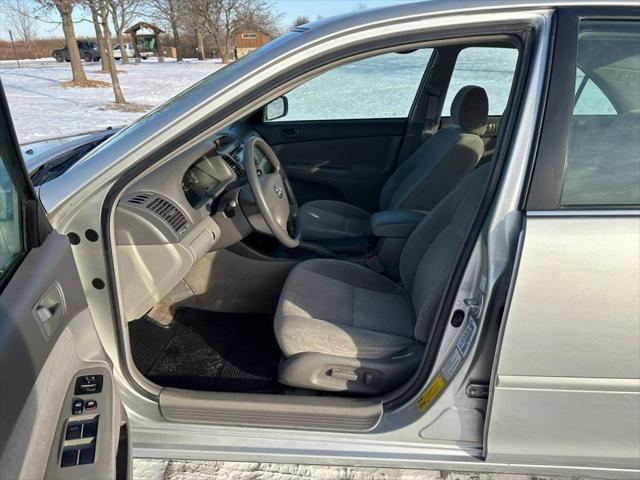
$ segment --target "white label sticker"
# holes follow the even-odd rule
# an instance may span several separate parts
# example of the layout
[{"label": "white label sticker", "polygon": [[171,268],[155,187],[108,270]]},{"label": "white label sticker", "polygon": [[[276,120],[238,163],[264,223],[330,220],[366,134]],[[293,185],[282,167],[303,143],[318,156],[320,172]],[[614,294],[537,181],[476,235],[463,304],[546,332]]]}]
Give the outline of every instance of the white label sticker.
[{"label": "white label sticker", "polygon": [[477,329],[474,319],[469,318],[469,321],[466,326],[464,330],[457,343],[457,347],[460,352],[462,356],[466,356],[467,353],[471,345]]},{"label": "white label sticker", "polygon": [[441,369],[441,373],[444,378],[447,382],[452,378],[456,371],[462,360],[462,357],[458,351],[455,348],[443,365]]}]

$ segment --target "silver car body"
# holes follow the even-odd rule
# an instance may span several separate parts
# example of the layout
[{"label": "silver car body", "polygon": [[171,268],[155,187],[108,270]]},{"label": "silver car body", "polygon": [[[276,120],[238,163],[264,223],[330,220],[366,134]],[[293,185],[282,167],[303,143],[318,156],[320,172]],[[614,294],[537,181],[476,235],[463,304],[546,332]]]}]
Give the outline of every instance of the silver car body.
[{"label": "silver car body", "polygon": [[[523,214],[520,207],[541,109],[556,7],[593,4],[638,6],[636,2],[440,2],[436,1],[372,10],[320,22],[286,35],[196,85],[105,142],[62,176],[40,187],[40,196],[54,228],[61,233],[102,230],[101,213],[105,202],[114,202],[109,193],[125,171],[139,167],[152,152],[167,151],[161,163],[170,161],[173,155],[274,98],[318,71],[307,72],[304,66],[319,56],[403,34],[525,22],[534,26],[537,38],[522,108],[498,194],[467,269],[455,304],[492,290],[516,257],[508,310],[502,322],[487,418],[483,418],[481,401],[468,398],[465,387],[473,377],[475,350],[466,357],[456,377],[432,408],[423,413],[414,406],[422,392],[404,406],[386,414],[371,432],[360,434],[167,422],[153,397],[142,392],[120,353],[119,335],[109,295],[90,286],[93,278],[109,278],[107,257],[100,243],[83,242],[73,251],[100,339],[114,366],[115,374],[131,427],[134,455],[144,457],[314,463],[578,475],[614,478],[639,477],[640,381],[639,324],[640,252],[638,211]],[[561,271],[567,285],[578,279],[589,289],[560,291],[558,285],[544,284],[540,272]],[[301,74],[237,106],[234,102],[291,71]],[[205,119],[210,122],[205,130],[181,137]],[[446,331],[441,352],[456,340],[454,332]],[[613,329],[606,320],[613,312],[624,320]],[[140,168],[140,175],[159,163]],[[597,261],[604,256],[610,259],[605,266]],[[476,319],[483,328],[483,311]],[[608,232],[607,242],[602,242],[602,231]]]}]

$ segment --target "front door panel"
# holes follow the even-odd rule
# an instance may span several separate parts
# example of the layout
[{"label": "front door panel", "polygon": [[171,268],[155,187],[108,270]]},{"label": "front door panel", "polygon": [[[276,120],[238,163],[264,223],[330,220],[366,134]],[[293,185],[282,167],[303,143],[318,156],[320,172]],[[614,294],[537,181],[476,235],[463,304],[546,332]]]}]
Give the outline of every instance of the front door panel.
[{"label": "front door panel", "polygon": [[302,204],[312,200],[327,199],[345,201],[371,211],[378,209],[378,197],[383,184],[393,168],[406,123],[406,119],[387,119],[383,120],[361,120],[305,122],[275,122],[256,125],[258,131],[272,147],[283,164],[294,188],[298,201]]},{"label": "front door panel", "polygon": [[20,155],[3,91],[0,84],[0,422],[0,477],[9,479],[72,478],[86,479],[125,478],[130,470],[128,461],[118,472],[116,468],[116,456],[123,413],[112,373],[112,366],[102,346],[86,301],[68,238],[51,230],[29,180]]}]

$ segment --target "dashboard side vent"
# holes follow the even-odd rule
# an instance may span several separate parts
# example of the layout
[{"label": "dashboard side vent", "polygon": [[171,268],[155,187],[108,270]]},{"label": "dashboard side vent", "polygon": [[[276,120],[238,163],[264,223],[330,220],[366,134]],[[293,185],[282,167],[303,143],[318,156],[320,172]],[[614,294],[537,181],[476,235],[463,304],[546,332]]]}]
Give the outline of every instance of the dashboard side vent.
[{"label": "dashboard side vent", "polygon": [[184,214],[175,206],[170,202],[160,197],[156,197],[146,207],[166,221],[175,232],[179,234],[183,234],[188,226],[188,221]]},{"label": "dashboard side vent", "polygon": [[142,205],[147,202],[148,199],[151,198],[152,194],[150,193],[141,193],[135,195],[127,200],[128,203],[130,203],[138,205]]},{"label": "dashboard side vent", "polygon": [[237,178],[242,178],[244,177],[244,173],[243,171],[238,164],[236,158],[226,155],[222,155],[223,160],[229,165],[235,174]]}]

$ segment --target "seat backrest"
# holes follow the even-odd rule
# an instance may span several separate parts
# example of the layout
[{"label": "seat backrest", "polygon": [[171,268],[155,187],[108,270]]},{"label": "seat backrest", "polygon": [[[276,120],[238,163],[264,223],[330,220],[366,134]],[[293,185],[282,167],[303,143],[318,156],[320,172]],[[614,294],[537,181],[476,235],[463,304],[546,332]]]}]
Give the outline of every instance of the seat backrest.
[{"label": "seat backrest", "polygon": [[444,292],[448,278],[455,265],[466,235],[485,187],[491,167],[491,162],[479,167],[469,175],[430,212],[418,225],[408,239],[400,258],[400,271],[401,281],[411,298],[416,318],[414,333],[415,339],[425,342],[428,331],[428,326],[435,316],[439,301]]},{"label": "seat backrest", "polygon": [[451,107],[453,125],[442,129],[425,142],[397,169],[384,185],[379,200],[381,210],[415,209],[430,210],[465,176],[476,167],[484,152],[484,143],[480,137],[486,129],[488,113],[488,98],[484,89],[477,86],[466,86],[457,93]]}]

